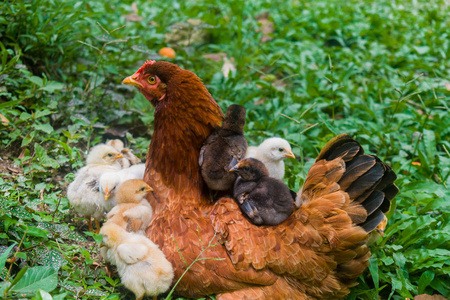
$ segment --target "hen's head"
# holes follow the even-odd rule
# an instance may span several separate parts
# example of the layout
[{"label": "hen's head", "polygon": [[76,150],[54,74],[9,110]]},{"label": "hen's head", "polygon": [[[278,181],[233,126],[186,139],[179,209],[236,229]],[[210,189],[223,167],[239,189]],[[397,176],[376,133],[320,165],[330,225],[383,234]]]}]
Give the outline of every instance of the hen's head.
[{"label": "hen's head", "polygon": [[268,176],[269,173],[263,162],[253,158],[246,158],[239,161],[230,171],[237,173],[243,180],[248,181],[255,181],[264,176]]},{"label": "hen's head", "polygon": [[133,85],[139,88],[140,92],[155,106],[161,101],[165,99],[167,95],[167,89],[168,85],[171,81],[182,69],[171,63],[163,61],[147,61],[141,68],[132,75],[124,79],[122,83],[124,84]]}]

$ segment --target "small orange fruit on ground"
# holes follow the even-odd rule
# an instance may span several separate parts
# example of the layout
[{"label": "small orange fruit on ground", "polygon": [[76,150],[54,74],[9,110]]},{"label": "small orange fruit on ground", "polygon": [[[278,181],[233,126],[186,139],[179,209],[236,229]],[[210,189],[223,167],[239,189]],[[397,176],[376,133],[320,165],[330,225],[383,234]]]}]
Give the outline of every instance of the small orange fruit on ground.
[{"label": "small orange fruit on ground", "polygon": [[174,50],[172,48],[168,47],[163,47],[163,48],[159,50],[158,54],[162,56],[171,58],[175,58],[176,55]]}]

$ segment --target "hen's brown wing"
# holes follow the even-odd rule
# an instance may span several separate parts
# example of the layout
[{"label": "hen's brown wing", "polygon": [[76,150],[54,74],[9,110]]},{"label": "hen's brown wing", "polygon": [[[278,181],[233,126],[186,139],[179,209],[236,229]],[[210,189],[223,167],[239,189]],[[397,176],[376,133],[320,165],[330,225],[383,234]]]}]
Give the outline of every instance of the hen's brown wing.
[{"label": "hen's brown wing", "polygon": [[[234,200],[229,198],[224,198],[217,202],[211,214],[212,223],[232,262],[237,269],[246,269],[251,267],[257,270],[268,268],[280,276],[275,284],[263,288],[257,287],[220,295],[224,299],[245,299],[246,295],[257,296],[262,293],[268,299],[308,299],[309,297],[321,299],[342,297],[348,293],[348,289],[367,267],[370,254],[367,244],[367,229],[377,223],[377,218],[370,218],[370,212],[383,211],[383,203],[374,209],[370,199],[378,203],[388,202],[395,194],[392,171],[378,159],[371,156],[364,156],[361,146],[348,136],[344,135],[332,140],[320,154],[317,162],[311,167],[298,201],[301,206],[284,222],[277,226],[266,226],[258,227],[249,223],[243,216]],[[365,207],[371,207],[368,218],[368,212]],[[383,200],[379,200],[381,193]]]}]

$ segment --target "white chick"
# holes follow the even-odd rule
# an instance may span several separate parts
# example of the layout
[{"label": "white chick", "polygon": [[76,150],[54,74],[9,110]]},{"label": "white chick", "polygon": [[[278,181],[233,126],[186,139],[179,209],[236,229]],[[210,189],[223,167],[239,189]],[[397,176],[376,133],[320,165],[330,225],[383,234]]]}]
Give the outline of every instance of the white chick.
[{"label": "white chick", "polygon": [[252,146],[248,147],[246,154],[246,158],[252,157],[259,160],[263,162],[269,172],[269,176],[277,179],[282,180],[285,172],[285,168],[283,160],[288,157],[295,158],[295,156],[292,151],[289,143],[284,139],[276,137],[265,139],[259,146]]},{"label": "white chick", "polygon": [[106,144],[111,146],[123,154],[123,158],[120,159],[119,162],[123,169],[130,167],[130,165],[134,165],[138,164],[142,161],[141,160],[133,154],[131,149],[127,148],[124,148],[124,143],[119,139],[115,139],[107,142]]},{"label": "white chick", "polygon": [[100,228],[100,223],[99,221],[110,208],[111,210],[111,205],[105,202],[97,186],[102,173],[120,170],[120,166],[116,160],[124,156],[112,147],[104,144],[99,144],[90,151],[87,158],[87,165],[83,167],[76,173],[74,181],[68,186],[67,196],[71,204],[77,212],[86,216],[88,220],[89,231],[93,231],[91,216],[96,222],[97,234]]},{"label": "white chick", "polygon": [[99,185],[100,190],[104,196],[105,200],[109,199],[112,203],[116,203],[115,202],[114,196],[118,188],[121,184],[127,180],[132,179],[143,179],[145,171],[145,164],[137,164],[121,170],[113,172],[107,172],[103,174],[100,178]]},{"label": "white chick", "polygon": [[127,232],[120,226],[112,222],[107,222],[102,228],[100,232],[103,236],[103,245],[111,250],[109,255],[114,256],[113,260],[116,266],[123,285],[134,293],[137,300],[141,300],[145,295],[150,296],[156,296],[167,291],[171,285],[174,275],[172,266],[158,246],[151,241],[145,236],[134,233]]}]

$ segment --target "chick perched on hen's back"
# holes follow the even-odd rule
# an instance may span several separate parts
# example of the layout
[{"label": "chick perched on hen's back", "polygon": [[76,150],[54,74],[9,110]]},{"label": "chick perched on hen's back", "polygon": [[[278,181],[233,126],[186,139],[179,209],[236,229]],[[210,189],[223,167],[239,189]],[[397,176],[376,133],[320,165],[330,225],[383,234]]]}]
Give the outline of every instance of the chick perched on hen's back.
[{"label": "chick perched on hen's back", "polygon": [[199,163],[203,178],[210,189],[220,191],[230,190],[237,176],[229,171],[235,164],[245,156],[247,146],[247,142],[243,134],[243,128],[245,124],[245,108],[239,105],[231,105],[228,109],[223,122],[222,127],[219,128],[208,137],[201,148],[199,159]]},{"label": "chick perched on hen's back", "polygon": [[253,158],[247,158],[242,160],[234,167],[230,170],[237,173],[238,177],[234,185],[233,192],[234,197],[242,211],[246,214],[253,224],[258,225],[278,225],[288,218],[292,214],[294,207],[294,203],[290,191],[282,181],[268,176],[269,174],[267,169],[261,161]]},{"label": "chick perched on hen's back", "polygon": [[112,172],[107,172],[103,174],[100,178],[99,185],[100,190],[104,196],[105,200],[110,201],[112,200],[115,204],[115,195],[119,186],[127,180],[132,179],[143,179],[144,174],[145,170],[145,164],[136,164],[138,165],[133,165],[127,168]]},{"label": "chick perched on hen's back", "polygon": [[138,179],[132,179],[124,182],[118,189],[116,195],[116,200],[117,204],[107,215],[108,220],[107,223],[113,222],[120,226],[127,231],[144,234],[152,218],[152,208],[145,197],[148,193],[152,191],[152,188],[142,180]]},{"label": "chick perched on hen's back", "polygon": [[128,232],[118,225],[112,222],[107,222],[102,228],[100,232],[103,236],[103,244],[110,249],[121,280],[124,286],[135,294],[137,300],[143,299],[144,295],[151,296],[156,296],[167,291],[171,285],[174,275],[172,266],[158,246],[146,237],[142,235]]},{"label": "chick perched on hen's back", "polygon": [[67,195],[70,203],[78,213],[85,215],[88,219],[89,230],[93,232],[91,217],[94,218],[97,228],[97,233],[100,228],[99,220],[103,217],[105,213],[111,209],[113,204],[105,202],[98,188],[94,188],[97,186],[102,174],[106,172],[117,171],[121,168],[117,160],[124,156],[114,148],[104,144],[100,144],[92,148],[87,157],[87,165],[83,167],[76,173],[74,181],[68,186]]},{"label": "chick perched on hen's back", "polygon": [[265,139],[259,146],[249,146],[245,157],[247,158],[251,157],[259,160],[264,163],[269,172],[270,176],[279,180],[283,179],[285,171],[284,159],[288,157],[295,158],[295,156],[292,151],[289,142],[284,139],[277,137]]},{"label": "chick perched on hen's back", "polygon": [[124,147],[124,143],[119,139],[115,139],[113,140],[109,140],[106,144],[111,146],[115,148],[117,150],[122,153],[123,157],[120,159],[118,161],[122,168],[127,168],[133,165],[140,164],[141,160],[133,154],[131,149],[127,148]]}]

